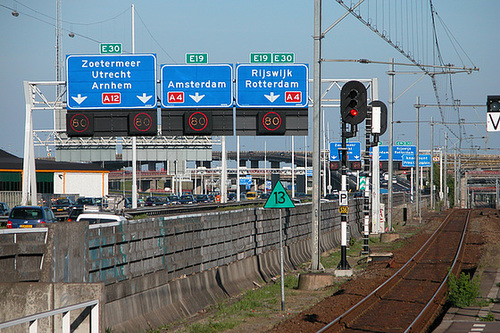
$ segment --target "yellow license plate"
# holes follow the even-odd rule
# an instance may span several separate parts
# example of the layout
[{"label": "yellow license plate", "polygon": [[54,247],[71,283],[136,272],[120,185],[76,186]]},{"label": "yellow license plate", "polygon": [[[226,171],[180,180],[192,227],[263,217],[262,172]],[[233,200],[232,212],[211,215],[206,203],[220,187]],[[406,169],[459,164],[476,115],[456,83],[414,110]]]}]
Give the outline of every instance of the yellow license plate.
[{"label": "yellow license plate", "polygon": [[34,226],[30,225],[20,225],[21,228],[31,228]]}]

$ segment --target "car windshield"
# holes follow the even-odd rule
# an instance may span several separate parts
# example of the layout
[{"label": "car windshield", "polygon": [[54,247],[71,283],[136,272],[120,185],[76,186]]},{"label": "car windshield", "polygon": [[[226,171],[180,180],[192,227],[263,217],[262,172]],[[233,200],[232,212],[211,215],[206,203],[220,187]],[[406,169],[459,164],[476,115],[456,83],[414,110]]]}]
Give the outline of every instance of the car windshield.
[{"label": "car windshield", "polygon": [[78,198],[78,203],[81,204],[87,205],[88,204],[92,204],[90,205],[94,204],[94,202],[93,198]]},{"label": "car windshield", "polygon": [[11,218],[16,219],[34,220],[38,220],[43,218],[43,214],[41,210],[36,208],[20,208],[18,209],[14,209],[11,214]]},{"label": "car windshield", "polygon": [[58,199],[56,202],[56,204],[62,205],[63,204],[70,204],[70,201],[67,199]]},{"label": "car windshield", "polygon": [[186,199],[191,200],[192,199],[191,195],[184,195],[180,197],[182,198],[180,199]]}]

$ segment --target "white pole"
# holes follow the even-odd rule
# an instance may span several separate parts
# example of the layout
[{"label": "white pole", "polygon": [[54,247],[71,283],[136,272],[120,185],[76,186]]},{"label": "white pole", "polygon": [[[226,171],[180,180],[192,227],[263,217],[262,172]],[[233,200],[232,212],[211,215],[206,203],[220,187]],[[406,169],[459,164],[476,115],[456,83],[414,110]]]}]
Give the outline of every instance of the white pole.
[{"label": "white pole", "polygon": [[[328,187],[328,193],[331,194],[332,192],[331,175],[331,171],[329,165],[329,155],[328,157],[328,161],[326,161],[326,168],[325,172],[328,176],[328,184],[327,189]],[[327,129],[326,146],[323,148],[327,151],[329,151],[328,147],[330,143],[330,139],[329,135],[330,131],[329,126],[329,121],[327,124]]]},{"label": "white pole", "polygon": [[237,136],[237,168],[236,187],[236,201],[239,202],[240,200],[240,138],[241,137]]},{"label": "white pole", "polygon": [[292,136],[291,139],[291,150],[292,154],[291,159],[291,174],[292,192],[292,198],[295,197],[295,161],[294,157],[295,153],[294,148],[294,136]]},{"label": "white pole", "polygon": [[264,150],[264,193],[267,193],[267,142],[264,142],[265,149]]},{"label": "white pole", "polygon": [[[322,155],[323,161],[323,176],[322,183],[323,191],[323,196],[327,193],[326,178],[326,144],[325,140],[326,140],[325,122],[323,120],[322,124],[323,138],[323,145],[322,149],[323,153]],[[324,117],[324,110],[322,110],[322,119],[326,119]],[[321,176],[321,171],[320,174]]]},{"label": "white pole", "polygon": [[379,147],[378,143],[372,147],[372,159],[373,163],[372,168],[372,221],[372,233],[378,234],[380,230],[380,217],[379,219],[380,211],[380,176]]},{"label": "white pole", "polygon": [[221,158],[222,165],[221,172],[221,203],[226,203],[227,201],[227,162],[226,141],[226,137],[222,135],[221,140],[221,147],[222,151]]},{"label": "white pole", "polygon": [[25,132],[24,153],[23,164],[22,187],[22,199],[21,204],[26,206],[30,200],[32,205],[37,205],[36,171],[35,166],[34,152],[33,135],[32,110],[33,104],[33,96],[31,87],[28,81],[24,81],[24,89],[26,105],[25,112],[26,110],[25,121]]},{"label": "white pole", "polygon": [[411,189],[410,191],[411,199],[412,204],[414,200],[414,169],[412,166],[411,171]]},{"label": "white pole", "polygon": [[304,154],[304,160],[305,182],[305,192],[307,195],[308,189],[308,185],[307,168],[307,159],[308,155],[307,148],[307,136],[305,136],[304,139],[305,139]]}]

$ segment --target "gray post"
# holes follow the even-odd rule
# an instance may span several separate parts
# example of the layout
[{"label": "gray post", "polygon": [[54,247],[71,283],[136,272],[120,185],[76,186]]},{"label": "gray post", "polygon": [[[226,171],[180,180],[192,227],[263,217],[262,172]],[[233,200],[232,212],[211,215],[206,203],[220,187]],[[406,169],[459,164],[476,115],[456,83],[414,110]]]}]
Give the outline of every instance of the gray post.
[{"label": "gray post", "polygon": [[279,212],[279,219],[280,241],[280,264],[281,286],[281,310],[284,311],[285,309],[285,297],[284,286],[285,282],[284,269],[284,259],[283,238],[283,231],[282,214],[282,210],[280,207]]},{"label": "gray post", "polygon": [[447,177],[448,161],[448,155],[447,150],[448,136],[447,132],[445,132],[445,136],[444,155],[444,188],[445,208],[449,208],[449,203],[448,190],[447,181],[448,175]]},{"label": "gray post", "polygon": [[394,172],[393,171],[393,118],[394,96],[394,83],[395,75],[394,58],[392,58],[389,73],[389,98],[388,121],[389,130],[388,157],[388,172],[389,176],[388,187],[387,217],[388,225],[392,225],[392,199],[393,185],[392,180]]},{"label": "gray post", "polygon": [[[419,115],[420,103],[420,99],[417,95],[416,103],[415,108],[416,106],[416,118],[417,122],[416,131],[416,154],[415,158],[416,178],[416,208],[418,216],[419,222],[420,223],[421,222],[420,217],[421,219],[420,210],[420,185],[419,181],[420,177],[419,154]],[[389,183],[392,182],[391,180]]]},{"label": "gray post", "polygon": [[312,199],[312,249],[311,270],[315,271],[320,270],[319,231],[321,219],[320,213],[321,213],[320,199],[321,195],[320,180],[320,159],[321,115],[321,40],[322,36],[321,29],[321,16],[322,0],[314,0],[314,48],[313,79],[313,119],[312,123],[313,137],[313,153],[312,166],[313,170]]},{"label": "gray post", "polygon": [[433,143],[434,137],[434,128],[433,117],[431,117],[431,134],[430,138],[431,150],[430,156],[431,155],[430,179],[431,187],[430,194],[431,192],[431,207],[434,211],[435,208],[434,189],[434,160],[433,162],[434,154],[434,141]]}]

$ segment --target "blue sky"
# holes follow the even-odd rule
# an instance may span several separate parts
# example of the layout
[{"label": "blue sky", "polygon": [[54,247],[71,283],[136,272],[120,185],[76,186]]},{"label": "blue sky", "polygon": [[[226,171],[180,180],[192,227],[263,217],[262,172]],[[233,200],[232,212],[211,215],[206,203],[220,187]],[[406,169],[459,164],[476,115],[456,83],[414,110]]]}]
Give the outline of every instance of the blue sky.
[{"label": "blue sky", "polygon": [[[158,64],[183,64],[186,52],[207,52],[211,63],[247,63],[251,52],[295,52],[297,63],[309,63],[312,78],[313,46],[313,13],[314,1],[296,0],[280,1],[258,0],[248,1],[226,0],[208,1],[204,0],[160,1],[87,0],[78,2],[62,1],[63,25],[63,54],[99,54],[99,42],[121,42],[125,52],[131,51],[131,3],[136,5],[136,53],[157,53]],[[0,147],[21,157],[23,150],[25,105],[23,81],[50,81],[55,79],[55,30],[56,0],[27,1],[0,0],[0,101]],[[466,67],[477,66],[480,70],[471,74],[455,74],[452,79],[439,79],[441,87],[453,85],[454,99],[460,99],[462,104],[486,104],[486,95],[500,95],[500,85],[496,82],[500,76],[500,67],[496,59],[499,52],[497,21],[497,14],[500,10],[500,2],[488,0],[435,0],[433,3],[439,15],[437,23],[441,54],[444,62]],[[327,33],[323,41],[323,59],[367,59],[379,61],[409,62],[393,48],[355,18],[349,16]],[[418,95],[422,103],[436,103],[430,79],[426,77],[412,86],[420,75],[398,74],[396,78],[396,96],[401,95],[395,103],[394,120],[415,121],[414,104]],[[338,79],[379,78],[379,99],[387,103],[389,86],[388,65],[329,62],[323,64],[323,78]],[[485,152],[498,154],[500,146],[500,133],[487,133],[483,124],[465,125],[463,147],[477,146],[493,148]],[[267,140],[267,149],[291,149],[291,138],[241,137],[242,150],[262,150]],[[473,123],[486,121],[485,108],[460,108],[460,116],[452,109],[445,109],[445,121],[457,121],[459,117]],[[434,108],[421,109],[421,146],[429,150],[429,119],[442,120],[439,111]],[[323,1],[323,31],[345,12],[336,1]],[[325,118],[330,138],[335,142],[339,137],[339,109],[327,109]],[[415,141],[415,123],[402,123],[394,126],[394,140]],[[53,116],[50,111],[35,111],[35,129],[51,129]],[[410,12],[389,23],[375,22],[388,31],[398,25],[404,27],[415,23]],[[444,145],[444,126],[436,126],[435,145]],[[296,150],[303,150],[305,139],[301,137],[295,140]],[[449,103],[451,96],[442,88],[442,103]],[[228,138],[228,149],[235,149],[236,138]],[[371,9],[374,14],[378,2],[371,0]],[[412,67],[396,67],[401,71],[414,71]],[[457,142],[450,133],[450,146]],[[441,21],[447,25],[448,33],[441,27]],[[20,15],[15,17],[11,14],[13,8]],[[381,140],[386,143],[388,138],[386,133]],[[307,144],[311,146],[312,130]],[[456,40],[454,45],[449,43],[450,38]],[[75,34],[74,38],[69,37],[70,32]]]}]

